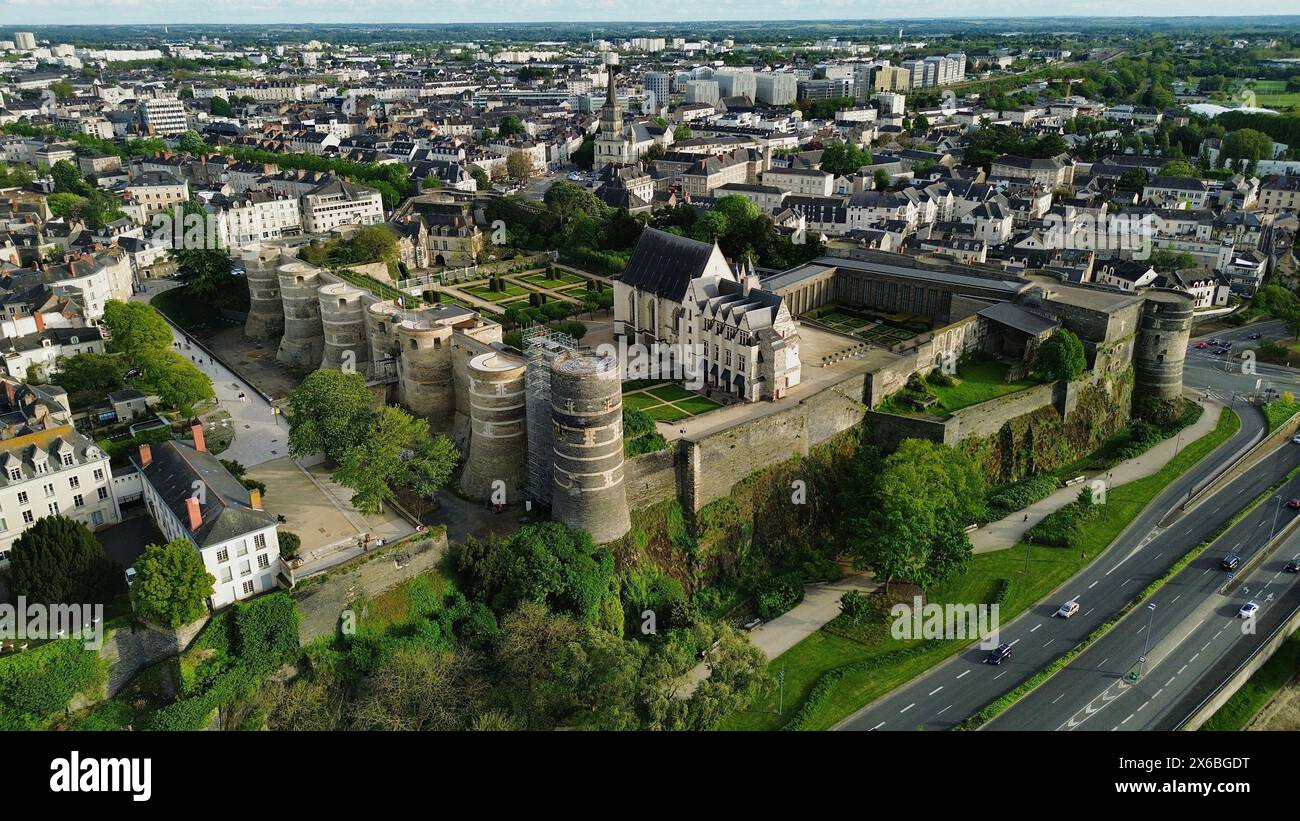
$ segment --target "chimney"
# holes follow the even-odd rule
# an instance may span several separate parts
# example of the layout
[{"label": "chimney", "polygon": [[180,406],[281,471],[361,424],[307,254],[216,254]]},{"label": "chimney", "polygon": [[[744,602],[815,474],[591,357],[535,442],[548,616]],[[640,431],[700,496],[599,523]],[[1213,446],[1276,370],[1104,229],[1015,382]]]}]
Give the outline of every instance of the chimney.
[{"label": "chimney", "polygon": [[151,446],[147,443],[141,443],[139,446],[139,460],[141,467],[146,467],[152,462]]},{"label": "chimney", "polygon": [[44,332],[46,329],[45,321],[42,313],[37,309],[32,315],[38,332]]},{"label": "chimney", "polygon": [[191,532],[197,531],[202,525],[202,514],[198,495],[186,497],[186,506],[188,514],[189,524]]},{"label": "chimney", "polygon": [[256,488],[250,488],[249,491],[250,507],[256,510],[263,510],[260,490]]},{"label": "chimney", "polygon": [[199,452],[206,452],[205,440],[204,439],[203,428],[201,424],[194,424],[191,429],[195,450]]}]

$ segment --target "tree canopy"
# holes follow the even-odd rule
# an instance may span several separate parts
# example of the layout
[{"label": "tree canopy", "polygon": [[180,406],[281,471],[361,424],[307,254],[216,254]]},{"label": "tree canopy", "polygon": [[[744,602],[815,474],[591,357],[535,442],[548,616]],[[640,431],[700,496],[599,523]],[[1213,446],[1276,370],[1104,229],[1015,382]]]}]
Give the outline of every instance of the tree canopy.
[{"label": "tree canopy", "polygon": [[16,539],[10,553],[10,591],[15,596],[24,596],[30,603],[63,604],[103,602],[119,589],[122,583],[119,568],[106,558],[103,548],[83,523],[62,515],[40,517]]},{"label": "tree canopy", "polygon": [[1034,370],[1041,378],[1051,381],[1076,379],[1086,368],[1086,354],[1082,343],[1076,335],[1067,329],[1061,328],[1039,346],[1034,359]]},{"label": "tree canopy", "polygon": [[130,597],[137,614],[144,620],[162,626],[175,628],[195,621],[207,612],[206,599],[213,594],[216,580],[206,569],[199,551],[189,539],[179,538],[162,545],[148,545],[134,565],[135,577],[130,590]]}]

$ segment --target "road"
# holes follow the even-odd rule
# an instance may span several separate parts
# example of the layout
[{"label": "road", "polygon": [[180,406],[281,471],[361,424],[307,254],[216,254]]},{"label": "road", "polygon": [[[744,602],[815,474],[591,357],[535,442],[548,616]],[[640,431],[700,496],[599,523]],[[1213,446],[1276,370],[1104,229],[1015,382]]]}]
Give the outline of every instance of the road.
[{"label": "road", "polygon": [[[1242,429],[1209,457],[1170,484],[1102,555],[1058,590],[1000,629],[1002,641],[1013,645],[1012,659],[1001,665],[983,665],[984,652],[976,644],[842,721],[837,729],[874,730],[949,729],[1033,676],[1108,620],[1153,580],[1163,575],[1191,547],[1207,539],[1219,526],[1300,463],[1300,448],[1282,448],[1162,530],[1160,523],[1193,489],[1223,469],[1239,452],[1264,436],[1263,416],[1236,397],[1254,391],[1259,377],[1274,381],[1280,391],[1300,384],[1297,374],[1283,369],[1251,375],[1225,365],[1221,359],[1192,348],[1185,370],[1185,385],[1228,401],[1242,418]],[[1050,617],[1062,602],[1078,596],[1080,612],[1068,621]],[[1214,334],[1219,339],[1243,339],[1257,331],[1270,334],[1266,324]],[[1196,564],[1198,573],[1212,559],[1212,550]],[[1244,526],[1259,528],[1257,511],[1236,533]],[[1251,549],[1242,534],[1243,550]]]}]

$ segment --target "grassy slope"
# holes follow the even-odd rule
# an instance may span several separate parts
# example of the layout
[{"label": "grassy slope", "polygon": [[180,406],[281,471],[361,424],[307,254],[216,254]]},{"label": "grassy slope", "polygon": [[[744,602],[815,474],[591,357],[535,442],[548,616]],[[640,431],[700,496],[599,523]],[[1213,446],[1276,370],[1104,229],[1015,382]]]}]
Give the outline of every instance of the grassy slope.
[{"label": "grassy slope", "polygon": [[1295,633],[1279,647],[1275,654],[1256,671],[1250,678],[1200,729],[1206,731],[1230,731],[1241,730],[1300,670],[1300,633]]},{"label": "grassy slope", "polygon": [[[974,556],[966,572],[930,591],[929,602],[941,603],[989,602],[1001,578],[1010,582],[1000,609],[1002,623],[1007,623],[1080,570],[1106,548],[1161,490],[1238,431],[1241,420],[1231,411],[1221,414],[1216,429],[1183,448],[1174,460],[1152,476],[1111,489],[1104,507],[1084,528],[1084,559],[1071,550],[1021,544],[1009,549]],[[823,674],[842,665],[872,658],[920,643],[885,640],[868,645],[819,630],[770,663],[769,672],[774,676],[785,666],[785,716],[776,715],[777,695],[775,691],[756,701],[749,709],[729,716],[722,725],[722,729],[777,729],[784,724]],[[824,729],[835,725],[861,707],[920,674],[965,647],[969,642],[954,641],[891,665],[847,674],[815,712],[809,728]],[[1025,571],[1027,550],[1030,573],[1026,580]]]}]

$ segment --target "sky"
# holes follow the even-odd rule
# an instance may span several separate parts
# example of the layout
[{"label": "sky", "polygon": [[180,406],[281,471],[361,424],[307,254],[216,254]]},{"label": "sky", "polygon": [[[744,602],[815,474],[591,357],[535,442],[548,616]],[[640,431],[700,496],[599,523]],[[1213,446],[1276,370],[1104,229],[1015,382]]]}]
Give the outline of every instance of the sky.
[{"label": "sky", "polygon": [[202,0],[198,2],[171,2],[156,0],[0,0],[0,31],[15,25],[182,23],[426,23],[673,21],[715,20],[730,21],[887,18],[925,18],[1035,16],[1189,16],[1286,14],[1289,2],[1276,0],[1235,0],[1228,6],[1220,0],[1025,0],[901,0],[891,3],[870,3],[865,0],[679,0],[399,0]]}]

